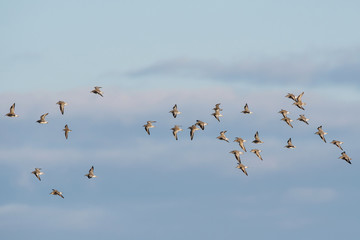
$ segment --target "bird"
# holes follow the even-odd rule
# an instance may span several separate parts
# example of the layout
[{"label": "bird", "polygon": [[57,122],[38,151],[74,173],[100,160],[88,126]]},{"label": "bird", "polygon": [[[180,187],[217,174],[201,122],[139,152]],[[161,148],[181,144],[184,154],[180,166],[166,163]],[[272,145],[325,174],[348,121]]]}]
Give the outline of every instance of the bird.
[{"label": "bird", "polygon": [[309,125],[308,121],[310,120],[304,116],[306,115],[300,114],[302,115],[298,115],[300,116],[297,120],[301,121],[307,124],[308,125]]},{"label": "bird", "polygon": [[15,103],[13,103],[13,104],[10,108],[10,112],[6,114],[6,116],[11,117],[17,117],[19,116],[15,114]]},{"label": "bird", "polygon": [[286,122],[289,126],[293,128],[292,124],[291,123],[293,120],[288,117],[285,117],[281,119],[282,121]]},{"label": "bird", "polygon": [[344,160],[350,164],[351,164],[351,161],[349,160],[352,160],[346,153],[344,150],[341,154],[342,155],[338,158]]},{"label": "bird", "polygon": [[220,122],[219,116],[220,117],[224,116],[220,113],[220,110],[215,110],[215,112],[210,115],[212,115]]},{"label": "bird", "polygon": [[295,101],[296,101],[296,98],[294,94],[290,93],[288,93],[285,97],[289,98]]},{"label": "bird", "polygon": [[45,119],[45,117],[50,113],[45,113],[47,114],[44,114],[40,116],[40,120],[37,120],[38,123],[43,124],[47,124],[48,123]]},{"label": "bird", "polygon": [[221,131],[220,134],[221,135],[217,137],[217,139],[222,140],[223,140],[229,143],[229,139],[225,136],[225,133],[228,131]]},{"label": "bird", "polygon": [[248,174],[246,170],[246,168],[249,168],[241,163],[239,163],[236,168],[241,169],[246,176],[248,176]]},{"label": "bird", "polygon": [[102,98],[103,96],[103,92],[99,89],[103,87],[96,86],[93,88],[95,89],[90,92],[96,94],[97,94],[101,96]]},{"label": "bird", "polygon": [[173,134],[176,140],[178,140],[178,138],[177,134],[179,131],[183,131],[184,130],[179,127],[181,126],[176,125],[172,128],[170,129],[173,130]]},{"label": "bird", "polygon": [[88,177],[88,179],[94,178],[98,176],[94,175],[94,167],[93,165],[89,171],[89,173],[84,176]]},{"label": "bird", "polygon": [[292,104],[303,110],[306,110],[302,107],[307,104],[303,102],[302,101],[301,99],[304,94],[304,93],[303,91],[300,95],[296,96],[294,94],[290,93],[288,93],[285,97],[292,99],[295,102]]},{"label": "bird", "polygon": [[247,102],[244,107],[244,111],[243,109],[242,113],[246,114],[250,114],[253,113],[249,110]]},{"label": "bird", "polygon": [[49,194],[53,195],[57,195],[61,197],[62,198],[63,198],[65,197],[61,194],[63,193],[55,189],[51,189],[54,190]]},{"label": "bird", "polygon": [[195,124],[191,126],[187,129],[190,129],[190,136],[191,140],[193,140],[194,134],[196,130],[200,130],[201,129],[197,128]]},{"label": "bird", "polygon": [[297,96],[295,100],[297,102],[301,102],[302,100],[301,99],[304,94],[304,92],[303,92]]},{"label": "bird", "polygon": [[176,116],[182,112],[178,111],[177,106],[177,105],[176,103],[173,107],[173,108],[174,109],[169,112],[172,113],[173,117],[175,118],[178,117]]},{"label": "bird", "polygon": [[343,151],[342,146],[341,148],[341,144],[343,144],[343,142],[335,140],[334,140],[330,143],[336,145],[338,147]]},{"label": "bird", "polygon": [[218,111],[216,110],[220,111],[224,110],[219,107],[221,103],[217,103],[216,105],[215,103],[215,108],[212,109],[216,111]]},{"label": "bird", "polygon": [[148,124],[144,125],[143,126],[148,134],[149,136],[150,134],[149,128],[150,130],[150,128],[154,128],[156,126],[152,125],[152,123],[156,123],[156,121],[147,121],[147,123]]},{"label": "bird", "polygon": [[303,110],[306,110],[302,107],[306,105],[304,102],[301,101],[297,101],[292,104]]},{"label": "bird", "polygon": [[284,147],[291,149],[291,148],[295,148],[297,147],[293,145],[290,137],[287,142],[287,145]]},{"label": "bird", "polygon": [[245,146],[244,147],[244,142],[245,142],[247,141],[241,138],[237,137],[236,137],[234,141],[232,142],[238,142],[240,147],[246,152],[247,152]]},{"label": "bird", "polygon": [[38,179],[40,182],[41,180],[40,175],[41,175],[45,174],[39,170],[41,170],[41,168],[34,168],[36,169],[32,172],[31,173],[35,175]]},{"label": "bird", "polygon": [[285,119],[287,117],[287,113],[288,115],[289,113],[287,110],[281,109],[278,113],[282,114]]},{"label": "bird", "polygon": [[322,130],[322,126],[320,126],[316,129],[318,129],[317,133],[316,131],[315,134],[319,135],[322,140],[326,143],[326,139],[325,139],[324,135],[328,134]]},{"label": "bird", "polygon": [[252,142],[256,144],[260,144],[264,142],[262,141],[261,141],[258,135],[258,130],[255,134],[254,138],[256,139],[253,141]]},{"label": "bird", "polygon": [[234,154],[235,157],[238,162],[241,163],[240,155],[244,153],[242,152],[237,150],[233,150],[228,153],[230,153]]},{"label": "bird", "polygon": [[202,130],[204,130],[206,125],[209,125],[207,123],[199,120],[195,120],[197,121],[195,125],[199,126]]},{"label": "bird", "polygon": [[261,150],[257,149],[252,149],[251,152],[255,153],[257,157],[261,160],[263,160],[260,154]]},{"label": "bird", "polygon": [[65,133],[65,138],[68,139],[68,133],[72,131],[73,130],[69,129],[67,124],[66,124],[64,129],[63,130]]},{"label": "bird", "polygon": [[58,104],[61,112],[63,116],[64,112],[64,106],[68,105],[67,104],[67,103],[63,101],[59,101],[55,104]]}]

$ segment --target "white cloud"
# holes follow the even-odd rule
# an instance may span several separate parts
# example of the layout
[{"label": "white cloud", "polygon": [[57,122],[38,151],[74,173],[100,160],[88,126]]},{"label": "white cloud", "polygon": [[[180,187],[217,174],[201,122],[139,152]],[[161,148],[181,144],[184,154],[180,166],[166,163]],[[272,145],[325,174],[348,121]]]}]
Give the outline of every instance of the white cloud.
[{"label": "white cloud", "polygon": [[[90,89],[85,89],[43,94],[29,93],[19,95],[21,118],[4,120],[4,134],[16,137],[16,145],[5,146],[0,149],[3,164],[29,169],[26,174],[35,167],[70,165],[88,163],[89,159],[101,159],[102,163],[118,167],[139,166],[153,167],[159,169],[178,169],[192,167],[220,168],[217,163],[233,159],[228,152],[239,147],[236,143],[222,143],[216,139],[220,130],[228,130],[227,136],[232,139],[238,136],[247,139],[246,149],[258,147],[262,150],[263,162],[259,161],[253,153],[248,152],[241,157],[249,167],[249,174],[268,173],[295,168],[317,167],[333,156],[327,150],[335,148],[331,144],[323,144],[314,133],[319,125],[323,125],[325,131],[330,132],[326,136],[329,141],[336,137],[333,131],[344,131],[341,141],[353,136],[351,125],[360,121],[360,115],[354,113],[351,118],[346,118],[341,114],[334,114],[334,109],[341,109],[344,113],[350,112],[356,107],[357,103],[344,104],[340,101],[331,99],[332,96],[318,96],[315,91],[306,92],[303,98],[308,104],[305,113],[310,119],[309,126],[294,120],[294,130],[281,121],[281,116],[277,112],[282,108],[289,110],[291,118],[296,119],[298,114],[303,112],[291,105],[291,100],[284,98],[287,92],[277,91],[262,91],[237,94],[235,89],[224,87],[223,88],[193,89],[178,92],[174,90],[165,93],[157,90],[134,92],[114,88],[104,89],[104,98],[90,94]],[[47,135],[54,130],[53,122],[68,119],[72,130],[69,141],[65,141],[61,128],[56,130],[61,143],[52,139],[55,135]],[[209,122],[205,131],[197,131],[194,141],[190,141],[187,129],[197,118]],[[39,115],[32,112],[43,112],[43,109],[51,109],[53,119],[49,119],[49,126],[39,126],[35,121]],[[224,117],[219,124],[210,114],[215,104],[222,103]],[[183,125],[184,131],[179,134],[179,141],[175,141],[170,130],[174,123]],[[148,120],[157,120],[156,127],[152,130],[152,135],[148,136],[142,126]],[[183,112],[176,120],[168,113],[174,103],[178,103],[179,108]],[[258,130],[265,143],[260,146],[255,146],[251,143],[254,133]],[[60,113],[56,103],[59,98],[69,102],[63,117]],[[284,149],[285,142],[290,136],[297,148],[293,150]],[[254,113],[247,116],[240,113],[246,101]],[[96,136],[91,134],[94,127],[114,134],[110,134]],[[71,122],[72,118],[82,130],[72,128]],[[20,175],[19,185],[26,183],[26,177]],[[10,123],[13,128],[10,132],[6,132]],[[34,100],[25,101],[35,95]],[[0,106],[10,107],[2,102]],[[39,129],[45,130],[38,134]],[[15,127],[18,123],[22,127]],[[231,166],[236,165],[235,160]]]}]

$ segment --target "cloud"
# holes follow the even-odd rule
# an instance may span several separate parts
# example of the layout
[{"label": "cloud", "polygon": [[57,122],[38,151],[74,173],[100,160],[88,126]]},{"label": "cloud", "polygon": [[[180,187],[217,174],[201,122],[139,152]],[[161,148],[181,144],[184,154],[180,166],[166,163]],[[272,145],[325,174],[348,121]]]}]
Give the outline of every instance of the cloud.
[{"label": "cloud", "polygon": [[354,52],[360,53],[359,49],[351,50],[324,52],[317,52],[300,55],[294,55],[285,57],[262,59],[249,59],[226,63],[215,60],[202,60],[187,58],[170,59],[152,64],[146,67],[129,72],[128,75],[132,77],[161,76],[168,76],[172,77],[177,76],[190,78],[210,79],[224,82],[245,82],[251,84],[264,84],[268,85],[277,84],[309,86],[314,85],[332,84],[339,85],[360,86],[358,80],[360,76],[360,59],[354,55]]},{"label": "cloud", "polygon": [[[264,162],[257,161],[256,155],[248,152],[242,156],[249,168],[249,174],[269,174],[287,169],[306,168],[308,164],[319,166],[324,163],[324,157],[337,159],[330,150],[336,148],[329,144],[325,144],[314,134],[316,127],[323,125],[325,131],[329,133],[326,137],[330,141],[339,137],[349,146],[359,130],[351,128],[360,120],[360,115],[352,112],[351,117],[344,117],[358,107],[358,102],[345,103],[325,94],[320,95],[314,90],[305,93],[303,98],[307,103],[305,113],[310,119],[310,126],[295,120],[302,111],[291,105],[291,100],[284,97],[286,93],[280,90],[272,91],[260,90],[254,93],[235,94],[237,90],[229,87],[217,88],[162,91],[156,90],[133,92],[117,88],[104,88],[104,98],[90,94],[90,90],[85,87],[81,90],[77,89],[65,92],[49,92],[42,94],[34,92],[17,95],[17,110],[20,117],[15,119],[5,118],[3,122],[3,134],[8,137],[2,140],[0,151],[3,165],[10,166],[14,165],[28,169],[25,176],[29,175],[28,171],[36,167],[49,167],[82,164],[99,159],[105,164],[120,167],[133,167],[140,166],[171,170],[186,168],[219,168],[226,174],[234,171],[235,161],[224,166],[220,159],[234,160],[228,152],[239,147],[234,143],[226,144],[215,139],[221,130],[228,130],[227,136],[231,139],[238,137],[246,138],[248,151],[252,148],[259,147],[262,151]],[[197,131],[194,140],[190,142],[188,128],[197,118],[209,123],[205,131]],[[290,110],[290,117],[295,121],[293,130],[280,120],[281,116],[277,112],[282,108]],[[219,124],[210,114],[216,102],[221,102],[224,116]],[[179,134],[179,141],[175,141],[169,129],[175,124],[181,124],[185,130]],[[49,112],[49,125],[40,125],[35,122],[44,110]],[[149,137],[142,126],[148,120],[158,120],[153,130]],[[179,107],[183,113],[173,120],[169,111],[175,102]],[[260,146],[253,146],[251,142],[256,130],[265,142]],[[55,101],[66,100],[69,104],[65,109],[65,115],[61,115]],[[62,130],[66,122],[72,130],[69,140],[65,140]],[[285,142],[290,136],[297,148],[293,150],[284,149]],[[240,113],[246,101],[254,113],[250,115],[244,115]],[[6,96],[2,96],[0,106],[8,111],[9,104],[5,104]],[[353,159],[356,154],[349,152]],[[23,177],[22,183],[28,178]],[[225,170],[229,166],[231,170]]]}]

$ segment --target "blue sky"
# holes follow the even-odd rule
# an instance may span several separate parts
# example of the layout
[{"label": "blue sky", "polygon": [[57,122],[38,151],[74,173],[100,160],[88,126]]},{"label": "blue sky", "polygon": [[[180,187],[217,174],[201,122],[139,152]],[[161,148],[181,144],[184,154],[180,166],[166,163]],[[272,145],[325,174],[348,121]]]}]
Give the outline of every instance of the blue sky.
[{"label": "blue sky", "polygon": [[[359,234],[359,195],[356,137],[359,133],[360,81],[360,34],[357,30],[359,2],[353,1],[198,1],[0,1],[0,77],[1,81],[0,108],[4,116],[15,101],[18,118],[2,118],[0,157],[2,192],[0,200],[0,232],[5,239],[17,239],[37,235],[37,239],[77,239],[87,237],[106,239],[235,239],[242,237],[254,239],[356,238]],[[248,152],[241,156],[243,163],[248,166],[248,178],[236,167],[236,161],[230,151],[240,147],[231,141],[236,137],[245,138]],[[326,144],[314,133],[321,124],[327,133],[326,140],[343,140],[343,148],[353,160],[352,166],[339,159],[341,150],[330,144]],[[305,111],[299,110],[285,96],[288,92],[299,94],[304,91]],[[190,141],[188,129],[198,119],[209,123],[204,131],[196,131],[194,140]],[[210,115],[215,104],[220,102],[224,112],[220,124]],[[286,109],[293,120],[293,129],[281,121],[280,109]],[[169,129],[177,123],[184,129],[176,142]],[[149,137],[142,127],[149,119],[157,121]],[[41,167],[44,173],[41,183],[31,173],[35,167]],[[216,139],[221,130],[226,130],[231,143],[222,142]],[[258,147],[250,142],[257,130],[264,143]],[[98,178],[89,180],[84,176],[93,164]],[[94,86],[103,86],[104,98],[90,93]],[[169,112],[176,102],[181,113],[175,120]],[[310,120],[308,126],[295,120],[303,112]],[[248,150],[256,147],[262,150],[263,162]],[[62,116],[55,102],[63,100],[68,103]],[[48,125],[36,124],[40,115],[47,112]],[[65,199],[49,195],[53,187],[62,191]],[[296,148],[291,150],[283,148],[290,136]],[[62,129],[66,123],[72,131],[66,141]],[[251,115],[240,114],[246,102],[250,105]]]}]

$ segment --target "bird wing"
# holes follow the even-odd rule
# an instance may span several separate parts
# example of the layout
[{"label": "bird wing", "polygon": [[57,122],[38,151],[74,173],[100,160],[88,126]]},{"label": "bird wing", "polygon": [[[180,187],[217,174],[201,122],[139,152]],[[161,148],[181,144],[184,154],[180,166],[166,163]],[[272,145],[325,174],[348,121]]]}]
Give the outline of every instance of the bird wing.
[{"label": "bird wing", "polygon": [[301,94],[297,96],[296,100],[299,102],[300,102],[302,97],[304,94],[304,92],[301,93]]},{"label": "bird wing", "polygon": [[195,129],[193,128],[191,128],[190,133],[191,140],[193,140]]},{"label": "bird wing", "polygon": [[62,103],[59,105],[61,113],[64,114],[64,104]]},{"label": "bird wing", "polygon": [[246,103],[244,107],[244,109],[247,113],[249,111],[248,104]]},{"label": "bird wing", "polygon": [[149,129],[145,124],[145,129],[148,134],[149,136],[150,134],[150,133]]},{"label": "bird wing", "polygon": [[15,102],[10,108],[10,114],[14,114],[15,110]]},{"label": "bird wing", "polygon": [[240,142],[239,144],[242,149],[246,152],[247,152],[243,142]]},{"label": "bird wing", "polygon": [[45,117],[50,113],[47,113],[40,116],[41,121],[45,121]]}]

